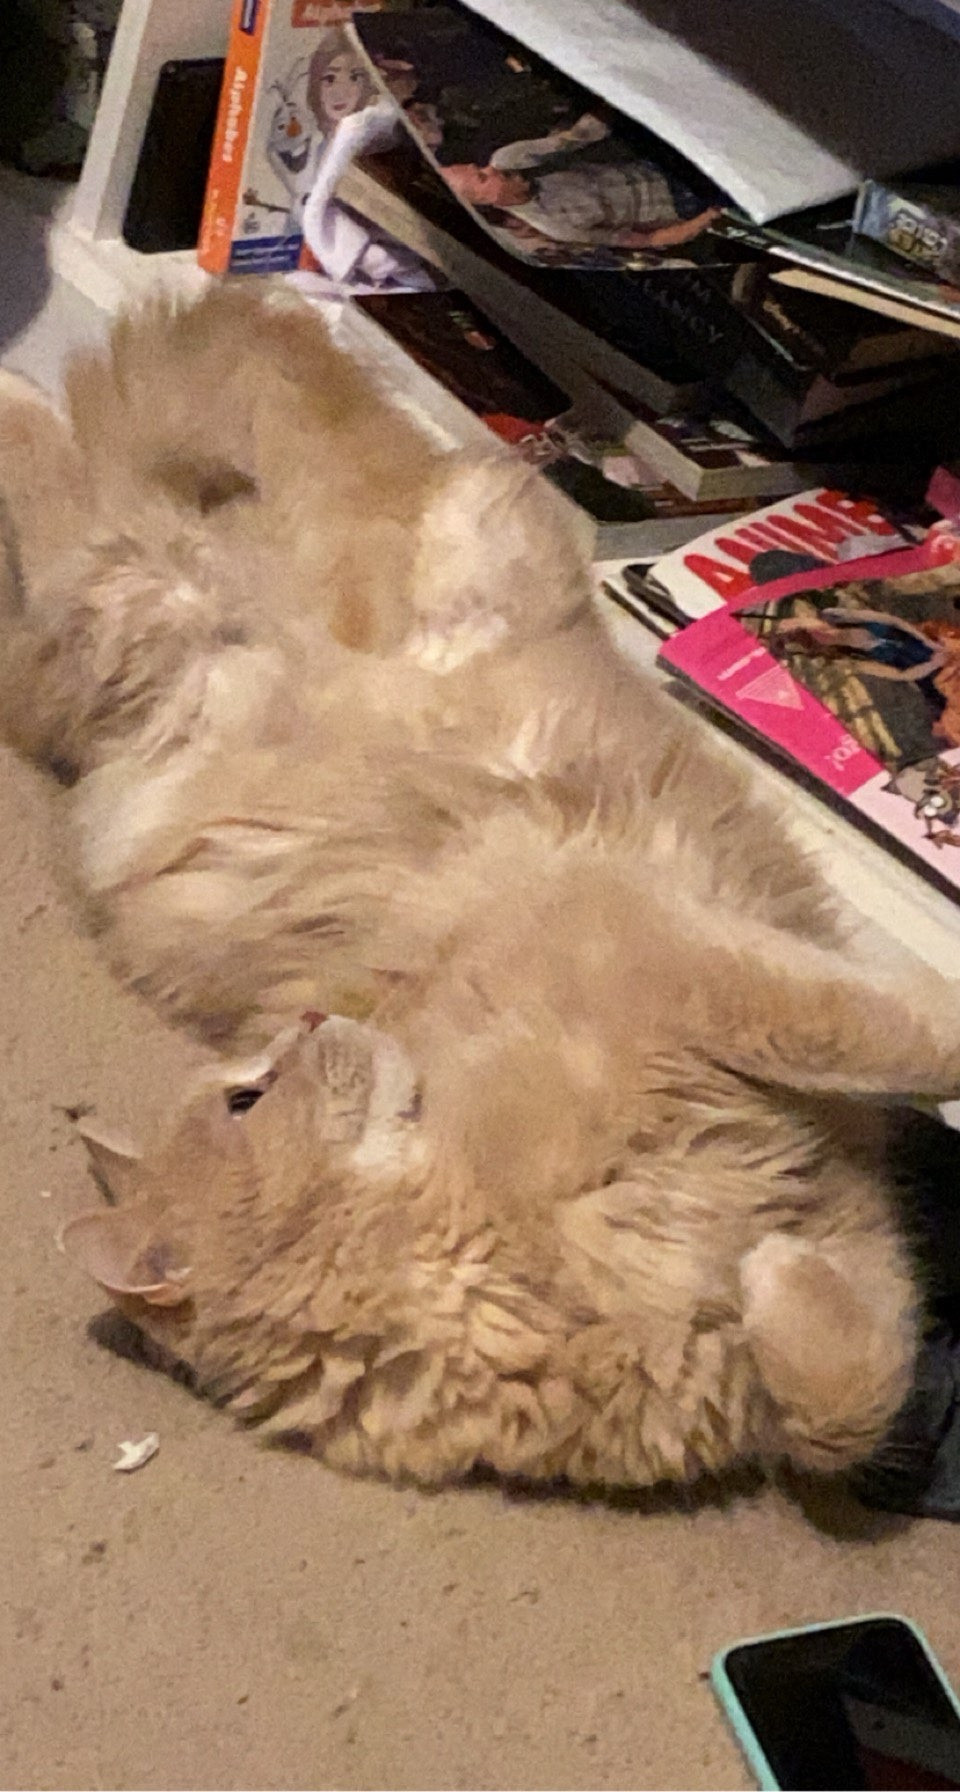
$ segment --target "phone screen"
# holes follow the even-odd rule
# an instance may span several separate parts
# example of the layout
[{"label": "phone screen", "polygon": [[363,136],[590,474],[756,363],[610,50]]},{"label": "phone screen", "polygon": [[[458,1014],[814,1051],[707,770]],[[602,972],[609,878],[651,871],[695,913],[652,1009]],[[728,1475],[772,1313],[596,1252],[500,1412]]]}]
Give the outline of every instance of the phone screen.
[{"label": "phone screen", "polygon": [[727,1675],[780,1787],[802,1792],[806,1789],[847,1792],[866,1787],[902,1792],[915,1788],[939,1792],[960,1789],[960,1720],[915,1632],[897,1619],[878,1618],[737,1646],[724,1658]]},{"label": "phone screen", "polygon": [[123,222],[122,237],[133,248],[145,254],[194,249],[198,241],[224,67],[223,57],[164,63],[160,71]]}]

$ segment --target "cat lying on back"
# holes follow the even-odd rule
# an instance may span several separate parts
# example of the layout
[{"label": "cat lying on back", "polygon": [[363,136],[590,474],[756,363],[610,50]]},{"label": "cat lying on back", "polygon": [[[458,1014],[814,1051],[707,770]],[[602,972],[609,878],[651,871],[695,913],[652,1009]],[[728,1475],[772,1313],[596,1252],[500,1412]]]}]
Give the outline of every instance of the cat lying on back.
[{"label": "cat lying on back", "polygon": [[510,459],[440,455],[330,343],[313,314],[224,288],[184,311],[154,305],[71,370],[66,420],[7,387],[0,394],[0,489],[16,539],[0,648],[0,713],[9,740],[71,781],[82,879],[120,974],[224,1053],[153,1162],[92,1139],[98,1170],[118,1200],[68,1225],[63,1243],[170,1357],[189,1362],[202,1389],[275,1435],[304,1434],[328,1463],[435,1482],[485,1464],[505,1473],[636,1484],[689,1479],[751,1455],[834,1471],[870,1455],[910,1387],[918,1291],[892,1207],[886,1099],[943,1099],[960,1089],[960,1038],[948,984],[918,966],[880,978],[859,963],[815,869],[690,720],[622,667],[590,605],[587,562],[568,512],[537,477]]}]

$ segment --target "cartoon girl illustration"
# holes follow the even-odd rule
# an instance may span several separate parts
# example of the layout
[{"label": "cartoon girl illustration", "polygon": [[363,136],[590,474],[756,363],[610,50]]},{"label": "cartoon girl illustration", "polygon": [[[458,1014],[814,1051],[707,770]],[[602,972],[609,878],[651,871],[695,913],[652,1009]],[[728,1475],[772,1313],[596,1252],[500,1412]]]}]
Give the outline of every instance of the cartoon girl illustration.
[{"label": "cartoon girl illustration", "polygon": [[779,619],[774,623],[772,632],[779,643],[793,643],[814,655],[850,661],[872,677],[899,679],[919,683],[941,669],[947,658],[945,650],[918,628],[901,618],[868,609],[844,610],[840,607],[825,609],[813,617],[794,617]]},{"label": "cartoon girl illustration", "polygon": [[435,283],[418,256],[380,231],[334,196],[340,181],[355,156],[392,145],[401,131],[395,101],[380,94],[347,29],[335,26],[326,33],[310,60],[306,86],[307,103],[322,137],[310,191],[303,208],[302,229],[307,253],[302,257],[301,266],[312,267],[340,287],[416,290],[430,290]]},{"label": "cartoon girl illustration", "polygon": [[[315,184],[322,153],[341,121],[367,106],[375,98],[375,83],[343,27],[324,32],[312,56],[300,58],[270,90],[276,101],[270,120],[265,151],[267,164],[289,199],[281,234],[286,238],[303,234],[304,210]],[[272,212],[283,211],[251,191],[244,194],[245,203]]]},{"label": "cartoon girl illustration", "polygon": [[328,138],[342,119],[369,105],[376,97],[377,89],[368,68],[343,27],[334,27],[325,33],[309,61],[306,85],[306,100],[318,128],[324,138]]}]

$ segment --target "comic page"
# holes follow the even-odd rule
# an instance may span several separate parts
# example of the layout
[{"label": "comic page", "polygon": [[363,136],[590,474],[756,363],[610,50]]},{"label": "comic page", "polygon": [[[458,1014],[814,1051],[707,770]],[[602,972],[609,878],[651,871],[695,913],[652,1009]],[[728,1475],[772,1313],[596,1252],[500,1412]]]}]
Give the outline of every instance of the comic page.
[{"label": "comic page", "polygon": [[738,611],[738,620],[790,673],[840,719],[859,742],[892,771],[932,758],[946,748],[960,748],[960,565],[951,563],[898,577],[856,580],[798,592],[770,603],[751,604]]}]

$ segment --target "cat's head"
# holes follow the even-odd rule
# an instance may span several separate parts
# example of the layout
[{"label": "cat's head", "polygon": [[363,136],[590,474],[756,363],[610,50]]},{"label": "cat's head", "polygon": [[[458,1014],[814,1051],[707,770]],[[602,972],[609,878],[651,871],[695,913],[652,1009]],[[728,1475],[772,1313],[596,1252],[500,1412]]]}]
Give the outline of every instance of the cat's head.
[{"label": "cat's head", "polygon": [[63,1251],[88,1271],[169,1360],[187,1364],[202,1389],[249,1417],[266,1414],[314,1367],[321,1374],[325,1341],[345,1331],[377,1330],[379,1305],[401,1254],[405,1192],[423,1180],[424,1152],[417,1079],[401,1046],[375,1028],[337,1017],[308,1016],[254,1061],[212,1070],[176,1121],[165,1145],[151,1158],[90,1126],[81,1127],[105,1204],[68,1221],[59,1233]]},{"label": "cat's head", "polygon": [[[623,1368],[633,1352],[682,1340],[697,1308],[736,1320],[738,1260],[770,1214],[781,1228],[822,1200],[832,1212],[845,1183],[822,1166],[849,1138],[853,1164],[870,1161],[875,1130],[867,1097],[877,1097],[878,1145],[887,1094],[956,1089],[956,1055],[941,1053],[922,1019],[865,980],[837,976],[832,953],[792,941],[789,959],[688,940],[672,960],[652,902],[644,911],[643,984],[610,952],[557,952],[578,914],[532,917],[521,948],[500,938],[498,955],[457,985],[457,1000],[407,1026],[424,1082],[401,1044],[374,1027],[341,1019],[307,1020],[254,1063],[211,1079],[149,1162],[92,1137],[95,1168],[118,1202],[68,1222],[62,1243],[168,1357],[189,1364],[201,1391],[277,1432],[302,1431],[342,1465],[458,1474],[479,1459],[514,1473],[537,1469],[591,1407],[606,1408],[625,1382],[638,1412],[643,1377]],[[660,1360],[663,1374],[679,1374],[683,1349]],[[595,882],[581,893],[597,927]]]}]

